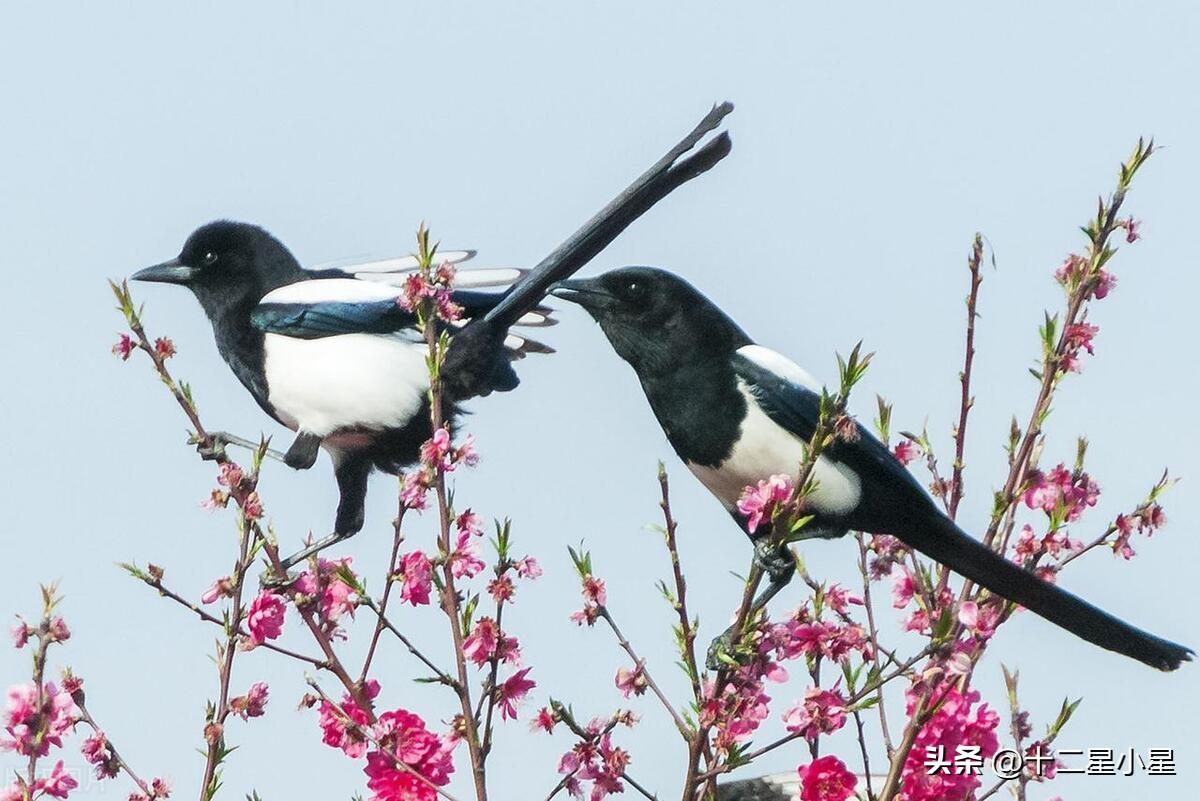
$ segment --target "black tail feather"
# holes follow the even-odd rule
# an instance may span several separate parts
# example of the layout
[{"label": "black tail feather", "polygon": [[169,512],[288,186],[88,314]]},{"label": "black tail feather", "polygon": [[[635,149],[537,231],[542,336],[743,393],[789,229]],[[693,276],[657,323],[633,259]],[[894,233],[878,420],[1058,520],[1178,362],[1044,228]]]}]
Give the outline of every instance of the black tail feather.
[{"label": "black tail feather", "polygon": [[1020,604],[1045,619],[1100,647],[1122,654],[1164,671],[1175,670],[1195,655],[1191,649],[1140,630],[1068,592],[1039,578],[999,555],[963,531],[949,518],[934,512],[925,524],[912,526],[905,532],[892,532],[905,543],[997,595]]},{"label": "black tail feather", "polygon": [[679,159],[719,125],[734,106],[727,102],[714,107],[693,131],[550,254],[509,290],[505,298],[484,317],[490,325],[506,328],[543,299],[550,285],[571,275],[601,251],[635,220],[676,188],[710,169],[729,153],[732,145],[728,133],[723,132],[686,159]]}]

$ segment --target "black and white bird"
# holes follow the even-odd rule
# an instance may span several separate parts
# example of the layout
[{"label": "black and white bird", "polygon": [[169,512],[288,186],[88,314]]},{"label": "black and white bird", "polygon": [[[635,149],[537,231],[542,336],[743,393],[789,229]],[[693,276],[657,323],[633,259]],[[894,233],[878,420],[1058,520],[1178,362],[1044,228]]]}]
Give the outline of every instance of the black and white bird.
[{"label": "black and white bird", "polygon": [[[404,280],[418,264],[412,256],[305,271],[281,242],[256,225],[218,220],[191,233],[177,258],[136,272],[134,280],[179,284],[192,290],[212,324],[219,353],[265,412],[297,434],[283,461],[298,470],[312,467],[322,447],[332,456],[340,495],[333,533],[285,560],[285,568],[362,529],[368,476],[374,468],[394,474],[417,461],[420,445],[431,436],[427,350],[413,315],[397,304]],[[541,302],[550,284],[577,271],[650,207],[679,186],[715,166],[732,148],[724,131],[684,158],[733,108],[727,103],[715,107],[687,137],[532,270],[479,270],[459,272],[452,299],[464,308],[465,326],[454,328],[442,373],[451,425],[461,402],[475,396],[513,389],[519,382],[509,363],[526,352],[549,350],[509,330],[511,326],[547,324],[550,320]],[[459,263],[473,255],[470,251],[439,253],[441,259]],[[480,288],[512,284],[506,292],[482,292]],[[246,442],[224,435],[224,442]]]},{"label": "black and white bird", "polygon": [[[818,423],[821,386],[808,372],[778,353],[755,343],[733,320],[686,281],[661,269],[634,267],[612,271],[596,278],[561,281],[550,294],[579,304],[595,319],[619,356],[633,367],[654,413],[678,456],[748,534],[747,522],[736,506],[744,488],[777,474],[795,475],[804,458],[804,448]],[[868,431],[859,425],[857,439],[840,438],[820,456],[814,467],[815,491],[806,498],[807,511],[815,517],[801,532],[805,537],[836,538],[852,530],[891,535],[997,595],[1017,603],[1087,641],[1163,670],[1174,670],[1194,655],[1190,649],[1140,630],[1006,560],[967,534],[942,512],[913,475]],[[788,547],[761,553],[763,529],[755,552],[772,580],[758,604],[772,597],[795,573],[794,557]]]}]

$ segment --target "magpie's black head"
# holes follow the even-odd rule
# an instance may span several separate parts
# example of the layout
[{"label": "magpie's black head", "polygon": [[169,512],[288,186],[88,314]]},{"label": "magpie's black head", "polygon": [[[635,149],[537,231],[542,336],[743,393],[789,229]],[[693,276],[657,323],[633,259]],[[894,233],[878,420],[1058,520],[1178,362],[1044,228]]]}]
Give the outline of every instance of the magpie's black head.
[{"label": "magpie's black head", "polygon": [[286,247],[262,228],[251,224],[228,221],[216,221],[200,227],[190,235],[176,258],[142,270],[132,276],[133,280],[178,284],[191,289],[211,318],[231,308],[255,303],[268,292],[304,277],[301,268]]},{"label": "magpie's black head", "polygon": [[554,296],[579,304],[596,320],[618,354],[642,376],[669,373],[706,356],[723,356],[752,341],[729,317],[690,284],[674,274],[652,267],[628,267],[608,272],[593,279],[577,279],[558,282],[550,290]]}]

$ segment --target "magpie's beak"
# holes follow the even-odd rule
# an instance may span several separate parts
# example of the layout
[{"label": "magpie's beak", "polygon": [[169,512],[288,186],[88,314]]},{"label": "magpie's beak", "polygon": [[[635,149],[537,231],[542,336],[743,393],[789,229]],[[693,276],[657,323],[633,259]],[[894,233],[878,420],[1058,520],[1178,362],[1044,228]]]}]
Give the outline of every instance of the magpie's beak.
[{"label": "magpie's beak", "polygon": [[596,279],[571,279],[557,282],[549,288],[549,294],[555,297],[578,304],[591,313],[597,312],[609,306],[613,300],[612,296]]},{"label": "magpie's beak", "polygon": [[141,270],[132,275],[131,278],[138,281],[177,284],[185,284],[191,281],[196,275],[198,271],[194,268],[184,264],[176,258]]}]

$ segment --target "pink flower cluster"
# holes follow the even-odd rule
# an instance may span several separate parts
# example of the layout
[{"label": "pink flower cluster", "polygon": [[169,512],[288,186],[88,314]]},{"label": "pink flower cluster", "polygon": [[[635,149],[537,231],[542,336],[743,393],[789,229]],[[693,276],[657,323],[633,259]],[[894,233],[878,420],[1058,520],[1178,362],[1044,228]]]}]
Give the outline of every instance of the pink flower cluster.
[{"label": "pink flower cluster", "polygon": [[639,662],[631,669],[623,667],[619,668],[615,676],[615,685],[626,699],[634,695],[641,696],[646,690],[648,686],[643,664]]},{"label": "pink flower cluster", "polygon": [[584,599],[584,607],[570,615],[570,619],[578,625],[593,625],[599,616],[601,607],[605,606],[607,598],[605,581],[588,573],[581,578],[581,593]]},{"label": "pink flower cluster", "polygon": [[494,659],[505,664],[516,665],[520,664],[520,647],[517,638],[505,634],[499,627],[495,620],[489,617],[482,617],[474,625],[470,633],[463,642],[463,652],[465,657],[477,666],[481,666]]},{"label": "pink flower cluster", "polygon": [[95,775],[98,779],[113,778],[118,774],[120,768],[114,751],[103,731],[97,731],[85,739],[81,746],[81,753],[84,757],[85,761],[94,766]]},{"label": "pink flower cluster", "polygon": [[367,786],[373,792],[372,801],[436,801],[438,788],[447,785],[454,770],[453,755],[455,739],[430,732],[421,717],[402,708],[382,714],[373,729],[374,738],[383,746],[368,753],[364,771],[368,777]]},{"label": "pink flower cluster", "polygon": [[938,703],[936,710],[917,735],[914,745],[903,767],[901,779],[901,798],[905,801],[956,801],[970,797],[980,785],[980,778],[967,769],[959,771],[954,767],[931,775],[926,766],[927,753],[943,753],[953,762],[961,747],[976,748],[981,759],[989,759],[996,753],[998,746],[996,731],[1000,716],[985,703],[980,703],[980,694],[974,690],[960,691],[952,681],[931,689],[920,685],[906,690],[906,714],[913,716],[922,689],[931,692],[925,708]]},{"label": "pink flower cluster", "polygon": [[[348,756],[355,759],[360,758],[366,753],[368,745],[363,732],[369,727],[370,718],[367,712],[358,705],[349,693],[344,693],[341,703],[336,706],[328,701],[321,701],[319,708],[319,718],[318,722],[323,734],[322,741],[327,745],[340,749]],[[362,693],[367,701],[372,701],[379,695],[380,685],[376,680],[368,680],[363,684]]]},{"label": "pink flower cluster", "polygon": [[821,734],[827,734],[838,730],[844,726],[846,719],[846,698],[836,687],[831,690],[822,690],[818,687],[810,687],[806,692],[803,700],[784,713],[783,720],[788,731],[800,735],[810,742],[815,742]]},{"label": "pink flower cluster", "polygon": [[869,572],[872,580],[878,580],[891,575],[896,564],[906,558],[910,551],[899,539],[886,535],[873,535],[868,544],[868,550],[873,553],[869,565]]},{"label": "pink flower cluster", "polygon": [[798,771],[801,782],[800,801],[845,801],[853,795],[857,779],[847,768],[843,762],[835,756],[829,755],[815,759],[812,763],[798,767]]},{"label": "pink flower cluster", "polygon": [[264,590],[250,603],[246,616],[246,624],[250,636],[244,646],[250,650],[268,640],[277,639],[282,633],[286,608],[286,601],[283,596],[269,590]]},{"label": "pink flower cluster", "polygon": [[1030,524],[1024,524],[1013,546],[1013,559],[1019,563],[1031,563],[1033,559],[1042,555],[1047,555],[1055,559],[1061,559],[1080,550],[1082,543],[1069,537],[1065,529],[1057,528],[1039,536]]},{"label": "pink flower cluster", "polygon": [[892,452],[896,459],[906,466],[921,456],[924,453],[919,444],[912,440],[906,438],[897,443],[893,448]]},{"label": "pink flower cluster", "polygon": [[292,585],[295,603],[300,607],[316,604],[321,625],[328,631],[336,635],[341,635],[339,627],[341,620],[346,616],[353,618],[359,599],[356,588],[358,580],[350,567],[352,557],[343,557],[335,559],[318,558],[316,571],[309,569],[300,573]]},{"label": "pink flower cluster", "polygon": [[231,711],[245,720],[255,717],[259,717],[265,714],[265,707],[267,703],[269,689],[267,684],[263,682],[257,682],[252,684],[245,695],[234,697],[229,702]]},{"label": "pink flower cluster", "polygon": [[413,551],[402,556],[400,560],[396,575],[401,584],[400,594],[401,600],[413,606],[425,605],[429,604],[432,590],[432,564],[423,551]]},{"label": "pink flower cluster", "polygon": [[756,486],[746,486],[737,503],[737,509],[746,519],[748,533],[754,533],[766,518],[768,523],[773,522],[775,513],[791,498],[793,491],[793,480],[785,474],[772,475],[769,479],[759,481]]},{"label": "pink flower cluster", "polygon": [[24,756],[44,757],[48,754],[51,747],[61,748],[63,735],[72,729],[79,716],[79,711],[69,693],[52,682],[46,682],[40,690],[33,682],[11,686],[7,692],[7,706],[4,718],[4,733],[0,735],[0,750],[13,751]]},{"label": "pink flower cluster", "polygon": [[[591,801],[601,801],[610,794],[623,793],[622,777],[631,760],[629,753],[611,742],[611,729],[616,718],[609,720],[598,718],[591,721],[585,729],[586,737],[560,758],[558,772],[565,776],[565,785],[569,793],[578,800],[586,797]],[[630,715],[619,716],[628,725],[632,725],[633,719]],[[591,782],[590,792],[586,792],[585,782]]]},{"label": "pink flower cluster", "polygon": [[1093,339],[1099,331],[1099,326],[1089,324],[1085,322],[1070,324],[1065,331],[1064,348],[1059,367],[1064,372],[1073,372],[1078,373],[1082,371],[1081,356],[1082,351],[1086,351],[1090,355],[1095,355]]},{"label": "pink flower cluster", "polygon": [[34,780],[32,784],[27,787],[24,779],[19,778],[18,783],[4,789],[0,789],[0,801],[28,801],[35,798],[47,796],[60,799],[66,799],[69,793],[78,786],[78,781],[65,770],[63,761],[58,760],[49,775]]},{"label": "pink flower cluster", "polygon": [[460,465],[471,467],[478,465],[479,457],[474,446],[474,439],[472,435],[468,435],[460,446],[453,446],[449,430],[443,427],[436,430],[431,438],[422,444],[420,451],[421,465],[418,469],[405,475],[402,480],[401,501],[407,509],[419,511],[424,510],[428,503],[428,492],[433,486],[437,475],[453,471]]},{"label": "pink flower cluster", "polygon": [[431,300],[436,316],[446,322],[454,322],[461,319],[463,308],[453,301],[452,286],[455,274],[455,268],[449,262],[445,262],[429,273],[415,272],[405,279],[402,292],[397,299],[397,305],[407,311],[414,311],[426,300]]},{"label": "pink flower cluster", "polygon": [[1032,471],[1028,478],[1023,496],[1024,503],[1031,509],[1040,509],[1050,515],[1066,522],[1074,522],[1080,517],[1084,509],[1095,505],[1100,495],[1100,490],[1097,484],[1086,472],[1069,470],[1061,463],[1047,473]]},{"label": "pink flower cluster", "polygon": [[1116,286],[1117,278],[1102,267],[1092,273],[1088,260],[1077,254],[1069,254],[1055,273],[1056,278],[1060,284],[1070,292],[1074,291],[1082,285],[1084,281],[1088,281],[1087,293],[1084,299],[1104,299],[1112,290]]},{"label": "pink flower cluster", "polygon": [[1156,503],[1150,503],[1129,515],[1119,514],[1113,525],[1116,532],[1116,536],[1111,545],[1113,552],[1127,560],[1132,558],[1136,553],[1128,542],[1135,531],[1150,536],[1166,523],[1166,516],[1161,506]]}]

